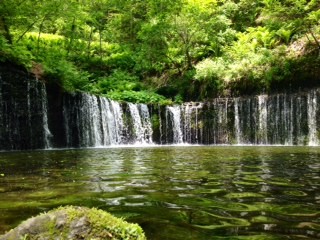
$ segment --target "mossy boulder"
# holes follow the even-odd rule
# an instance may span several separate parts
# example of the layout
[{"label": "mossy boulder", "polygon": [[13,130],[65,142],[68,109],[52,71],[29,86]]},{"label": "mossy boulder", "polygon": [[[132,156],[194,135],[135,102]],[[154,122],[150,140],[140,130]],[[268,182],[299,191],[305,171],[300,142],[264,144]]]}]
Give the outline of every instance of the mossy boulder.
[{"label": "mossy boulder", "polygon": [[91,209],[84,207],[67,206],[56,209],[29,219],[24,222],[4,235],[0,236],[0,240],[17,240],[22,239],[29,240],[33,239],[42,240],[62,240],[66,239],[79,240],[88,239],[95,240],[110,239],[145,240],[146,238],[141,227],[136,224],[129,223],[106,212],[95,208]]}]

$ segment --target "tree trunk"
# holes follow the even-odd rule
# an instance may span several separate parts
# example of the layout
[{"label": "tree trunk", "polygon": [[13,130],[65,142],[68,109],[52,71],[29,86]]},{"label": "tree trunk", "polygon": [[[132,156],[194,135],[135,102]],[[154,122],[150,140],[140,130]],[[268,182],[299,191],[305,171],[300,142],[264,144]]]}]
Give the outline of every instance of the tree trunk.
[{"label": "tree trunk", "polygon": [[16,42],[18,43],[23,37],[34,25],[37,21],[34,21],[33,23],[29,25],[27,29],[20,35]]},{"label": "tree trunk", "polygon": [[190,55],[189,46],[187,46],[185,50],[185,54],[186,68],[189,69],[187,70],[192,69],[192,59]]}]

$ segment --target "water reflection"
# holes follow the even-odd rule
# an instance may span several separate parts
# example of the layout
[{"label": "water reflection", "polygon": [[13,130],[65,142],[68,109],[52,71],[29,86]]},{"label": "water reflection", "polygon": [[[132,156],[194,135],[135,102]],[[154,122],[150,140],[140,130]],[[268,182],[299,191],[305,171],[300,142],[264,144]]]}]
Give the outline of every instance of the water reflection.
[{"label": "water reflection", "polygon": [[20,220],[57,206],[70,204],[92,206],[107,210],[130,221],[140,223],[145,230],[149,239],[196,239],[227,238],[241,236],[245,239],[251,239],[255,236],[261,239],[272,239],[301,236],[311,239],[320,237],[320,210],[319,206],[320,170],[319,148],[289,147],[189,147],[121,148],[94,149],[0,153],[0,194],[0,210],[3,214],[0,220],[0,231],[4,231],[17,224]]}]

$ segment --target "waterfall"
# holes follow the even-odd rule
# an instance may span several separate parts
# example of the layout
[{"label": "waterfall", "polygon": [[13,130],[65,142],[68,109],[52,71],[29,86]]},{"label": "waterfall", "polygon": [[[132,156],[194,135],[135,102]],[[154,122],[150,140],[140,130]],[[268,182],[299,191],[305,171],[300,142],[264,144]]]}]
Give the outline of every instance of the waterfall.
[{"label": "waterfall", "polygon": [[111,109],[111,113],[112,117],[110,117],[111,121],[111,125],[110,127],[112,131],[110,131],[115,133],[115,136],[113,136],[114,141],[111,143],[116,144],[121,144],[122,142],[122,133],[124,128],[123,119],[122,117],[123,113],[120,105],[118,102],[111,100],[110,101]]},{"label": "waterfall", "polygon": [[285,144],[288,145],[293,145],[293,113],[293,96],[290,96],[290,101],[288,105],[284,105],[286,106],[286,113],[288,114],[287,123],[288,128],[287,130],[288,134],[288,138]]},{"label": "waterfall", "polygon": [[53,96],[42,82],[26,78],[20,79],[21,89],[17,89],[15,85],[9,84],[0,75],[0,149],[27,149],[59,147],[103,147],[113,145],[136,144],[151,144],[155,143],[166,144],[238,144],[299,145],[317,146],[320,144],[318,130],[320,126],[318,120],[320,114],[318,105],[320,93],[318,89],[290,94],[287,93],[236,98],[219,98],[206,102],[193,102],[170,106],[149,106],[145,104],[122,103],[111,100],[101,96],[96,96],[85,93],[63,94]]},{"label": "waterfall", "polygon": [[125,114],[122,108],[126,105],[122,105],[118,102],[107,99],[107,98],[95,96],[84,93],[79,93],[74,96],[65,97],[63,101],[63,112],[64,126],[66,137],[66,143],[68,147],[98,147],[131,143],[152,144],[152,136],[153,132],[150,115],[147,105],[143,104],[139,104],[127,103],[129,114]]},{"label": "waterfall", "polygon": [[163,136],[162,127],[161,110],[160,105],[158,105],[158,113],[159,129],[159,143],[162,144],[162,140]]},{"label": "waterfall", "polygon": [[103,146],[121,144],[122,142],[122,132],[123,128],[122,111],[119,103],[102,97],[101,99],[100,97],[101,105],[101,116],[103,135]]},{"label": "waterfall", "polygon": [[144,104],[139,104],[139,105],[131,103],[128,103],[128,105],[133,124],[133,128],[135,143],[144,143],[142,144],[148,143],[152,143],[152,129],[150,117],[147,106]]},{"label": "waterfall", "polygon": [[[44,83],[41,83],[41,99],[42,111],[43,129],[43,133],[44,145],[46,149],[50,148],[51,147],[51,143],[50,139],[52,135],[49,129],[48,122],[48,108],[47,95],[45,85]],[[30,131],[32,131],[31,129]]]},{"label": "waterfall", "polygon": [[64,127],[66,134],[66,143],[68,147],[73,147],[77,146],[82,147],[92,147],[99,146],[103,145],[103,137],[102,132],[101,117],[99,105],[98,97],[91,95],[83,93],[84,94],[78,94],[73,97],[65,98],[63,102],[63,111]]},{"label": "waterfall", "polygon": [[181,128],[181,113],[180,106],[169,106],[167,107],[166,108],[167,112],[170,116],[172,129],[173,135],[173,142],[171,142],[175,144],[179,144],[183,143],[183,136]]},{"label": "waterfall", "polygon": [[185,142],[191,143],[192,139],[192,117],[191,115],[193,111],[192,104],[191,102],[190,104],[186,104],[184,107],[183,116],[184,114],[184,119],[183,134]]},{"label": "waterfall", "polygon": [[[198,103],[193,102],[180,105],[162,107],[160,106],[149,107],[145,104],[121,103],[104,98],[81,93],[64,98],[63,113],[67,146],[72,147],[93,147],[126,144],[150,144],[154,142],[169,144],[179,144],[183,143],[198,144],[259,144],[282,145],[319,145],[317,133],[318,95],[317,90],[292,94],[284,94],[262,95],[250,97],[234,98],[222,98],[214,99],[210,102]],[[46,123],[45,117],[42,122]],[[148,111],[154,109],[156,111]]]},{"label": "waterfall", "polygon": [[213,109],[215,113],[215,117],[214,124],[215,122],[214,131],[213,143],[216,144],[228,144],[229,142],[229,137],[228,132],[229,134],[228,121],[228,100],[227,98],[225,99],[215,99],[213,103]]},{"label": "waterfall", "polygon": [[143,142],[148,144],[152,143],[152,136],[153,132],[152,127],[151,120],[149,112],[147,105],[143,104],[139,104],[140,113],[141,117],[141,121],[143,129]]},{"label": "waterfall", "polygon": [[101,123],[102,127],[103,143],[102,145],[104,146],[113,144],[116,142],[113,137],[117,136],[116,135],[116,131],[112,131],[114,130],[113,125],[114,127],[113,115],[111,114],[110,105],[108,100],[109,99],[103,98],[100,99],[101,111]]},{"label": "waterfall", "polygon": [[[255,105],[256,99],[250,98],[235,98],[234,101],[234,123],[233,125],[234,129],[234,133],[235,143],[239,145],[240,144],[252,144],[257,142],[256,139],[256,110]],[[230,129],[226,131],[230,131]]]},{"label": "waterfall", "polygon": [[252,144],[257,143],[256,134],[256,99],[254,98],[249,98],[247,99],[243,99],[244,102],[242,103],[243,107],[246,110],[241,114],[243,114],[242,118],[244,119],[245,131],[244,137],[245,136],[246,136],[245,141],[246,144]]},{"label": "waterfall", "polygon": [[31,79],[22,74],[12,73],[8,73],[0,77],[0,150],[17,150],[28,149],[51,148],[51,133],[49,129],[48,118],[48,104],[45,84],[35,79]]},{"label": "waterfall", "polygon": [[317,94],[316,90],[311,90],[308,94],[308,127],[309,131],[308,138],[308,145],[312,146],[316,146],[319,145],[319,142],[317,134],[317,117],[316,119],[317,113]]},{"label": "waterfall", "polygon": [[257,143],[262,144],[266,144],[268,143],[267,136],[267,102],[268,96],[266,95],[262,95],[258,96],[258,119],[259,117],[258,124],[258,132],[259,136],[257,138]]},{"label": "waterfall", "polygon": [[242,139],[240,126],[239,111],[239,98],[235,98],[234,101],[234,114],[235,122],[234,120],[235,134],[236,144],[240,144],[242,142],[241,138]]},{"label": "waterfall", "polygon": [[191,143],[198,143],[202,138],[202,128],[199,129],[199,118],[198,114],[201,110],[204,104],[200,103],[188,103],[181,106],[182,110],[182,112],[183,118],[182,116],[183,124],[183,136],[184,142]]},{"label": "waterfall", "polygon": [[63,98],[63,107],[62,111],[64,123],[64,127],[66,139],[66,147],[72,147],[72,130],[69,126],[70,122],[71,122],[71,118],[69,114],[69,111],[68,106],[71,106],[70,99]]},{"label": "waterfall", "polygon": [[97,147],[121,144],[122,142],[123,121],[122,117],[123,113],[119,103],[105,98],[82,93],[71,97],[65,97],[63,101],[63,112],[64,126],[66,138],[66,143],[68,147]]},{"label": "waterfall", "polygon": [[[292,110],[291,110],[293,114],[292,120],[293,130],[293,135],[295,132],[296,137],[295,142],[296,145],[303,145],[304,143],[303,124],[303,100],[301,96],[292,96],[293,103],[292,106]],[[296,109],[295,112],[293,111],[294,107]]]},{"label": "waterfall", "polygon": [[99,98],[95,96],[92,96],[89,98],[92,110],[91,115],[90,114],[91,119],[90,119],[93,129],[93,135],[91,136],[92,138],[93,146],[103,146],[103,133],[101,127],[102,127],[101,122],[101,112],[99,106]]},{"label": "waterfall", "polygon": [[284,95],[283,100],[283,109],[282,113],[283,123],[284,124],[283,129],[284,140],[283,141],[285,145],[293,145],[293,108],[292,103],[293,105],[292,96]]},{"label": "waterfall", "polygon": [[80,124],[82,131],[80,137],[80,145],[84,147],[89,146],[91,147],[102,146],[102,140],[101,121],[100,108],[99,110],[98,98],[95,96],[87,94],[83,94],[82,104],[81,109],[82,118]]},{"label": "waterfall", "polygon": [[142,125],[141,118],[139,113],[138,106],[137,105],[132,103],[128,103],[130,113],[132,118],[133,124],[133,129],[135,140],[135,142],[142,143],[143,143],[144,135],[144,130]]}]

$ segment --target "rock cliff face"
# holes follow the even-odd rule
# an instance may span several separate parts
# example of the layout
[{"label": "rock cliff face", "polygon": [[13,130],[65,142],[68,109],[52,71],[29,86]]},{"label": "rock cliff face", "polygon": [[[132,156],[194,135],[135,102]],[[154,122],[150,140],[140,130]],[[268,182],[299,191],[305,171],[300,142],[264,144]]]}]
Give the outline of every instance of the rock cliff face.
[{"label": "rock cliff face", "polygon": [[254,96],[239,98],[222,98],[202,103],[188,103],[172,106],[163,106],[127,103],[120,103],[106,98],[85,93],[66,93],[56,84],[49,84],[37,79],[26,71],[12,64],[7,63],[0,66],[0,150],[13,150],[74,147],[96,147],[127,144],[231,144],[306,145],[320,145],[320,89],[312,89],[304,92]]},{"label": "rock cliff face", "polygon": [[0,149],[4,149],[17,150],[24,149],[45,148],[45,141],[43,141],[46,134],[43,127],[46,116],[45,115],[46,100],[45,87],[43,83],[39,81],[35,81],[34,77],[28,74],[28,72],[10,63],[0,64]]}]

